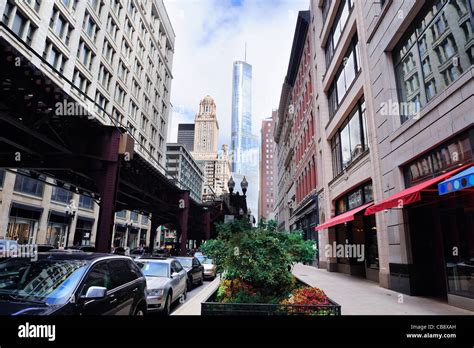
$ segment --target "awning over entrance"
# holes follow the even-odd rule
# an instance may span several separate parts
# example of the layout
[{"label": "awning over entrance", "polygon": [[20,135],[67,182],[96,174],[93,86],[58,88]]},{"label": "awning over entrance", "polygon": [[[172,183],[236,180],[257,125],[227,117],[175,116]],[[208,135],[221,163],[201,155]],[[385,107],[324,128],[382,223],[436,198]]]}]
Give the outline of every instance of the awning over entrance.
[{"label": "awning over entrance", "polygon": [[438,184],[439,195],[444,195],[453,192],[469,188],[474,186],[474,166],[471,167],[444,181]]},{"label": "awning over entrance", "polygon": [[426,181],[414,186],[401,191],[384,200],[379,203],[374,205],[366,210],[365,215],[370,215],[387,209],[396,208],[394,207],[402,208],[406,205],[416,202],[421,200],[421,192],[438,183],[458,173],[468,166],[463,166],[456,169]]},{"label": "awning over entrance", "polygon": [[315,227],[315,230],[318,231],[322,229],[327,228],[344,223],[350,221],[354,220],[354,215],[373,205],[372,201],[371,203],[369,203],[341,214],[334,217],[328,221]]}]

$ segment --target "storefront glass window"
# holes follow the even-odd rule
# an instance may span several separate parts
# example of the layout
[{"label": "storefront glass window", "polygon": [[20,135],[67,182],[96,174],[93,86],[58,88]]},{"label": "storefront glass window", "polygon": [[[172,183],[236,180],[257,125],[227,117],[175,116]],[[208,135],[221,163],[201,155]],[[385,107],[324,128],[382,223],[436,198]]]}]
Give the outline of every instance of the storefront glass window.
[{"label": "storefront glass window", "polygon": [[410,187],[428,179],[439,175],[445,171],[451,170],[460,165],[473,161],[474,157],[474,150],[469,139],[469,132],[467,132],[441,146],[420,158],[407,165],[404,169],[406,187]]},{"label": "storefront glass window", "polygon": [[448,292],[455,295],[474,298],[474,214],[472,211],[473,200],[467,200],[462,204],[471,207],[471,208],[457,210],[441,216],[441,224],[445,242],[445,251],[446,269],[448,284]]},{"label": "storefront glass window", "polygon": [[66,243],[66,237],[67,225],[62,223],[49,222],[47,230],[46,243],[47,244],[52,245],[56,248],[63,247],[65,247]]},{"label": "storefront glass window", "polygon": [[38,221],[34,220],[20,218],[14,217],[10,217],[7,229],[6,239],[15,240],[20,244],[28,244],[33,243],[34,233],[37,227]]},{"label": "storefront glass window", "polygon": [[79,216],[76,226],[76,230],[74,238],[74,245],[85,246],[91,245],[91,239],[93,223],[92,221],[81,219]]}]

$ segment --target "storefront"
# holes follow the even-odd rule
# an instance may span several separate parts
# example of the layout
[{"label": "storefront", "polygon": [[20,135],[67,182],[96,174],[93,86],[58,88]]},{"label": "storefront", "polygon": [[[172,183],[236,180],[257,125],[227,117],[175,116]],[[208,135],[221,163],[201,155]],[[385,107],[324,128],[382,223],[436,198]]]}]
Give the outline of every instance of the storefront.
[{"label": "storefront", "polygon": [[79,216],[77,220],[73,244],[76,246],[87,246],[91,245],[92,231],[94,223],[94,219],[89,218],[85,217]]},{"label": "storefront", "polygon": [[121,224],[116,224],[115,227],[115,229],[113,241],[113,246],[114,248],[121,247],[125,248],[125,242],[126,230],[126,226]]},{"label": "storefront", "polygon": [[348,193],[340,197],[335,201],[336,211],[336,216],[324,223],[315,227],[317,231],[328,228],[329,240],[329,245],[325,246],[320,252],[325,252],[327,257],[334,258],[337,262],[330,265],[330,270],[353,275],[364,277],[375,282],[379,282],[379,265],[376,222],[374,216],[364,216],[365,210],[373,205],[372,182],[367,182],[352,190]]},{"label": "storefront", "polygon": [[412,295],[436,297],[447,300],[450,304],[474,310],[474,192],[472,186],[474,182],[473,167],[474,141],[474,130],[470,130],[450,140],[403,166],[406,189],[380,202],[367,210],[368,215],[388,209],[398,209],[402,210],[409,240],[407,251],[412,257],[412,262],[406,265],[390,264],[391,282],[392,289],[402,279],[406,279],[406,292]]},{"label": "storefront", "polygon": [[140,232],[140,236],[139,245],[141,248],[141,246],[145,247],[147,244],[147,229],[141,229]]},{"label": "storefront", "polygon": [[128,236],[127,247],[131,250],[138,248],[139,238],[139,234],[140,229],[134,227],[130,227],[128,230],[129,232]]},{"label": "storefront", "polygon": [[67,245],[66,241],[68,237],[68,225],[66,215],[65,213],[54,211],[50,211],[49,215],[46,239],[45,243],[54,246],[55,248],[64,247]]},{"label": "storefront", "polygon": [[36,234],[38,230],[40,217],[42,212],[42,208],[27,205],[14,202],[12,202],[10,210],[9,222],[7,228],[6,239],[16,240],[21,244],[35,244]]}]

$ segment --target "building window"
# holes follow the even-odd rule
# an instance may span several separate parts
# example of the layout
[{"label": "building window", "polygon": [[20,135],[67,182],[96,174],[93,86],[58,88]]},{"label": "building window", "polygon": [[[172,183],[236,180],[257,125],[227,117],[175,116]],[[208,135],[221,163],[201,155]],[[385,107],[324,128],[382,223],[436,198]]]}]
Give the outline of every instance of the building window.
[{"label": "building window", "polygon": [[85,94],[87,94],[89,86],[90,86],[90,81],[81,73],[76,69],[74,75],[74,85],[78,88]]},{"label": "building window", "polygon": [[60,12],[56,7],[53,9],[53,13],[50,20],[50,27],[57,36],[67,45],[69,44],[70,37],[72,30],[72,28],[70,24]]},{"label": "building window", "polygon": [[124,210],[120,210],[122,211],[116,212],[116,217],[119,218],[125,219],[126,217],[126,211]]},{"label": "building window", "polygon": [[8,0],[5,6],[4,15],[3,13],[2,22],[8,26],[20,39],[24,41],[29,45],[31,45],[33,37],[36,31],[36,28],[28,18],[28,17],[22,14],[18,8],[12,1]]},{"label": "building window", "polygon": [[141,218],[141,224],[144,225],[148,225],[149,221],[149,220],[147,215],[142,215]]},{"label": "building window", "polygon": [[[30,173],[28,170],[18,170],[19,175],[17,173],[14,187],[14,191],[31,195],[39,197],[43,196],[44,187],[44,183],[38,180],[29,177]],[[44,180],[43,175],[38,177]]]},{"label": "building window", "polygon": [[77,55],[78,58],[81,63],[89,70],[91,69],[93,61],[94,55],[89,47],[81,40],[79,44]]},{"label": "building window", "polygon": [[360,70],[358,42],[356,35],[344,57],[344,62],[336,75],[332,84],[328,92],[329,106],[330,117],[333,117],[348,91]]},{"label": "building window", "polygon": [[[351,11],[353,7],[353,0],[342,0],[340,4],[333,24],[331,28],[325,49],[326,67],[329,67],[342,34],[349,17]],[[330,9],[328,7],[327,11]],[[324,17],[324,11],[323,14]]]},{"label": "building window", "polygon": [[373,201],[372,182],[369,182],[353,190],[347,194],[340,198],[336,200],[336,215],[339,215],[345,212],[356,208]]},{"label": "building window", "polygon": [[89,210],[93,210],[94,208],[94,202],[93,198],[88,196],[82,195],[80,195],[79,200],[79,207],[85,209]]},{"label": "building window", "polygon": [[96,35],[97,31],[97,25],[90,14],[87,11],[84,17],[83,28],[83,29],[89,38],[94,42],[95,42]]},{"label": "building window", "polygon": [[59,187],[53,187],[52,190],[51,201],[67,204],[71,201],[73,197],[73,193],[70,191],[66,189]]},{"label": "building window", "polygon": [[77,0],[62,0],[63,5],[69,10],[71,11],[75,11],[77,3]]},{"label": "building window", "polygon": [[368,143],[367,126],[365,105],[365,101],[361,100],[351,113],[349,117],[331,140],[331,146],[333,166],[333,173],[335,177],[342,172],[345,168],[369,148]]},{"label": "building window", "polygon": [[133,211],[132,211],[130,215],[130,217],[131,221],[136,222],[140,221],[139,220],[138,217],[138,213]]},{"label": "building window", "polygon": [[462,8],[466,5],[465,1],[449,1],[438,0],[429,2],[423,7],[418,16],[394,50],[393,54],[400,107],[401,124],[420,112],[422,107],[435,96],[442,92],[472,65],[471,54],[471,35],[458,35],[462,32],[466,33],[463,23],[470,27],[469,18],[462,20],[463,12]]},{"label": "building window", "polygon": [[61,73],[65,72],[64,71],[64,67],[67,60],[63,54],[59,51],[57,47],[54,46],[51,42],[47,41],[45,49],[43,54],[43,58],[53,67]]},{"label": "building window", "polygon": [[471,135],[467,132],[444,144],[427,154],[410,163],[403,168],[406,187],[410,187],[419,183],[465,164],[473,161],[474,157],[474,151],[473,144],[470,143],[469,137],[474,135],[474,131],[470,130]]}]

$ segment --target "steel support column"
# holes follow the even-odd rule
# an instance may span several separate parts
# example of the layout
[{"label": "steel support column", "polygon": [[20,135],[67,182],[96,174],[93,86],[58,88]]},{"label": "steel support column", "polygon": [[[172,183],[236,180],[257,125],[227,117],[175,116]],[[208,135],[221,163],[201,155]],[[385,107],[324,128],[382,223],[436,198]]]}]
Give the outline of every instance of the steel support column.
[{"label": "steel support column", "polygon": [[203,215],[203,220],[204,234],[204,238],[202,238],[206,241],[210,239],[211,229],[211,214],[209,210],[206,210]]},{"label": "steel support column", "polygon": [[180,245],[180,255],[185,256],[187,251],[188,231],[189,206],[189,191],[184,191],[180,193],[178,202],[179,206],[178,221],[181,234],[180,235],[181,240]]},{"label": "steel support column", "polygon": [[101,157],[104,159],[102,169],[94,173],[94,179],[98,188],[101,198],[97,229],[96,246],[98,252],[110,253],[115,216],[115,206],[116,202],[119,178],[119,157],[120,131],[112,127],[105,131],[100,143],[100,147]]}]

